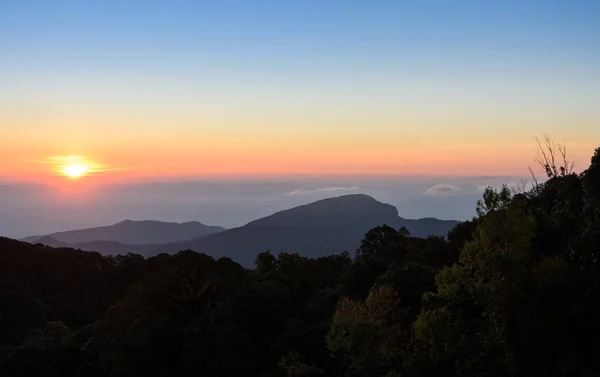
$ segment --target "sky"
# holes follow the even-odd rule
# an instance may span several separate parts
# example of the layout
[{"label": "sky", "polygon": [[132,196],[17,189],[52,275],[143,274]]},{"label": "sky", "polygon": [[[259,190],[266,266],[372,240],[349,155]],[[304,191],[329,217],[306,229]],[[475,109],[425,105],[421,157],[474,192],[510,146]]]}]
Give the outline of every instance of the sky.
[{"label": "sky", "polygon": [[587,162],[600,141],[600,5],[598,1],[311,1],[126,1],[0,0],[0,176],[6,179],[45,182],[56,181],[66,157],[81,156],[87,163],[88,175],[101,182],[201,177],[344,176],[378,175],[387,176],[468,176],[525,174],[535,155],[535,137],[547,133],[568,145],[572,159]]},{"label": "sky", "polygon": [[514,187],[529,176],[528,167],[535,167],[536,139],[546,134],[567,145],[569,158],[577,162],[576,171],[584,170],[600,140],[600,1],[490,1],[486,0],[354,1],[276,1],[0,0],[0,235],[17,237],[132,220],[198,221],[232,228],[271,213],[326,197],[362,192],[397,207],[401,216],[408,218],[433,217],[462,220],[470,218],[485,186],[506,183]]}]

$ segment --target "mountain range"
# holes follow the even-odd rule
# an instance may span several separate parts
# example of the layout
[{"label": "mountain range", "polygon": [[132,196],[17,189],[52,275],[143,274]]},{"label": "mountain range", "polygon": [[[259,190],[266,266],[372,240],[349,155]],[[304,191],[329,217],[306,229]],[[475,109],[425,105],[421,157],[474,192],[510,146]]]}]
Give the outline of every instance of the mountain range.
[{"label": "mountain range", "polygon": [[126,244],[113,241],[106,241],[102,240],[96,241],[90,241],[74,243],[68,243],[60,241],[50,236],[43,236],[30,243],[41,244],[56,248],[72,248],[87,251],[94,251],[104,255],[124,255],[130,253],[138,254],[146,256],[153,251],[163,246],[160,244]]},{"label": "mountain range", "polygon": [[241,227],[230,229],[206,225],[196,222],[178,224],[155,221],[135,221],[127,220],[110,226],[54,233],[46,236],[28,237],[24,241],[58,247],[70,247],[107,254],[124,254],[130,252],[148,257],[162,253],[170,254],[189,249],[216,257],[227,256],[247,267],[251,267],[257,254],[267,250],[274,252],[296,252],[306,256],[316,257],[349,251],[353,254],[366,232],[376,226],[384,224],[396,228],[406,227],[414,237],[426,237],[430,235],[444,236],[458,221],[427,218],[413,220],[400,217],[396,208],[363,194],[352,194],[322,200],[278,212],[271,215],[248,223]]},{"label": "mountain range", "polygon": [[[140,221],[126,220],[113,225],[77,230],[67,231],[54,233],[47,235],[58,241],[73,244],[95,241],[110,241],[127,244],[164,244],[193,238],[226,230],[223,227],[206,225],[196,221],[192,222],[178,223],[148,220]],[[41,238],[47,236],[34,236],[23,239],[23,241],[30,242],[38,242]]]}]

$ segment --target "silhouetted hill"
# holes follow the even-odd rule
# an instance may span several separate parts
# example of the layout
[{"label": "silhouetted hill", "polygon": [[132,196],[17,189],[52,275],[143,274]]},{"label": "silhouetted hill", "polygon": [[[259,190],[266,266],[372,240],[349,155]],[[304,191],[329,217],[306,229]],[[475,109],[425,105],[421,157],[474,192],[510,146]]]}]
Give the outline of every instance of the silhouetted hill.
[{"label": "silhouetted hill", "polygon": [[[36,239],[33,239],[34,237],[27,237],[29,238],[22,241],[27,242],[34,244],[41,244],[43,245],[58,248],[66,247],[69,248],[73,246],[69,244],[64,242],[59,241],[50,236],[42,236]],[[32,239],[31,242],[27,239]]]},{"label": "silhouetted hill", "polygon": [[[170,243],[194,238],[223,231],[226,228],[205,225],[199,222],[193,222],[177,223],[157,221],[138,221],[126,220],[113,225],[77,230],[59,232],[48,235],[55,240],[72,245],[100,241],[110,241],[125,244],[135,245],[162,244]],[[34,243],[38,242],[42,236],[35,236],[23,239],[23,241]]]},{"label": "silhouetted hill", "polygon": [[269,216],[250,222],[244,226],[250,227],[267,226],[284,227],[307,226],[333,227],[346,226],[353,226],[360,222],[369,222],[373,221],[379,222],[392,223],[398,219],[398,210],[392,205],[379,202],[374,198],[364,194],[352,194],[338,197],[325,199],[304,205],[281,211]]},{"label": "silhouetted hill", "polygon": [[406,227],[410,232],[412,236],[423,238],[433,235],[440,236],[446,236],[449,230],[451,230],[460,221],[452,220],[442,220],[435,218],[406,219],[400,217],[395,227],[396,228]]},{"label": "silhouetted hill", "polygon": [[126,244],[113,241],[94,241],[71,244],[57,240],[50,236],[44,236],[30,243],[39,244],[56,248],[71,248],[80,250],[97,252],[103,255],[124,255],[131,253],[142,255],[147,257],[156,254],[153,252],[164,245],[158,244]]},{"label": "silhouetted hill", "polygon": [[416,237],[426,237],[430,235],[444,236],[458,222],[433,219],[408,220],[399,217],[396,208],[391,205],[382,203],[369,196],[361,194],[353,194],[319,201],[279,212],[267,217],[253,221],[241,227],[228,230],[196,239],[169,244],[156,251],[160,253],[172,253],[182,250],[189,249],[216,257],[227,256],[248,267],[252,265],[257,254],[267,250],[277,253],[282,252],[296,252],[304,256],[315,257],[346,251],[354,253],[365,233],[376,226],[385,224],[397,228],[404,226]]}]

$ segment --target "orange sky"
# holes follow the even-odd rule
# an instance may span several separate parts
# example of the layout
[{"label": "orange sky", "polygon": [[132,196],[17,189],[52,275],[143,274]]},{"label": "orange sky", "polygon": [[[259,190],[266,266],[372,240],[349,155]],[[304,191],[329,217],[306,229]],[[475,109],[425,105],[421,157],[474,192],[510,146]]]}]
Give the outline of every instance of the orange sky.
[{"label": "orange sky", "polygon": [[[93,175],[96,182],[124,181],[147,177],[156,179],[174,177],[189,178],[204,177],[286,175],[406,175],[473,176],[481,175],[496,176],[527,176],[527,166],[534,166],[535,142],[531,137],[527,143],[508,145],[454,144],[429,144],[425,142],[406,143],[395,147],[384,144],[371,146],[347,145],[324,141],[310,145],[276,140],[274,145],[263,143],[246,143],[233,139],[229,142],[213,143],[194,143],[184,139],[180,141],[141,141],[130,147],[119,143],[78,148],[62,148],[58,145],[21,145],[17,143],[3,149],[0,156],[2,172],[4,177],[52,182],[69,163],[60,158],[52,159],[48,157],[84,156],[85,164],[90,165],[88,175]],[[577,144],[571,146],[570,155],[573,160],[582,161],[579,165],[585,167],[593,150],[593,144],[589,142],[589,146]]]},{"label": "orange sky", "polygon": [[[21,102],[0,100],[0,124],[9,125],[0,129],[0,177],[45,181],[51,180],[62,167],[48,162],[50,158],[64,156],[83,156],[96,166],[95,181],[124,181],[142,178],[288,175],[401,175],[488,176],[499,175],[526,176],[536,154],[535,137],[548,133],[567,144],[570,158],[586,167],[594,149],[600,144],[600,128],[591,110],[575,112],[563,108],[511,112],[500,109],[432,108],[430,112],[422,109],[392,108],[375,111],[371,108],[321,109],[304,113],[301,107],[278,111],[258,108],[244,111],[206,111],[183,108],[176,111],[168,106],[149,106],[143,111],[117,106],[44,102],[27,107]],[[570,122],[577,122],[578,128],[564,128]]]}]

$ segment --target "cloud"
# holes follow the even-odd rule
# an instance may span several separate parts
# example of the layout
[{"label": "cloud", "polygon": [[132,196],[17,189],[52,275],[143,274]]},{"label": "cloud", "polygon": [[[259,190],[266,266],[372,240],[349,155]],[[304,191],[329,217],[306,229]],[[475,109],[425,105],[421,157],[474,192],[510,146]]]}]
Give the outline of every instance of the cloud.
[{"label": "cloud", "polygon": [[447,193],[456,192],[460,190],[460,188],[456,186],[445,184],[439,184],[434,186],[427,189],[426,192],[428,194],[434,194],[432,195]]},{"label": "cloud", "polygon": [[352,186],[348,187],[331,187],[319,188],[315,191],[333,192],[338,191],[353,191],[360,190],[360,187],[356,186]]},{"label": "cloud", "polygon": [[312,189],[302,188],[286,193],[287,196],[304,195],[308,195],[321,192],[343,192],[356,191],[360,190],[360,186],[351,186],[347,187],[333,186],[327,186],[327,187]]},{"label": "cloud", "polygon": [[286,193],[287,196],[304,195],[314,192],[314,190],[310,189],[296,189],[296,190]]}]

